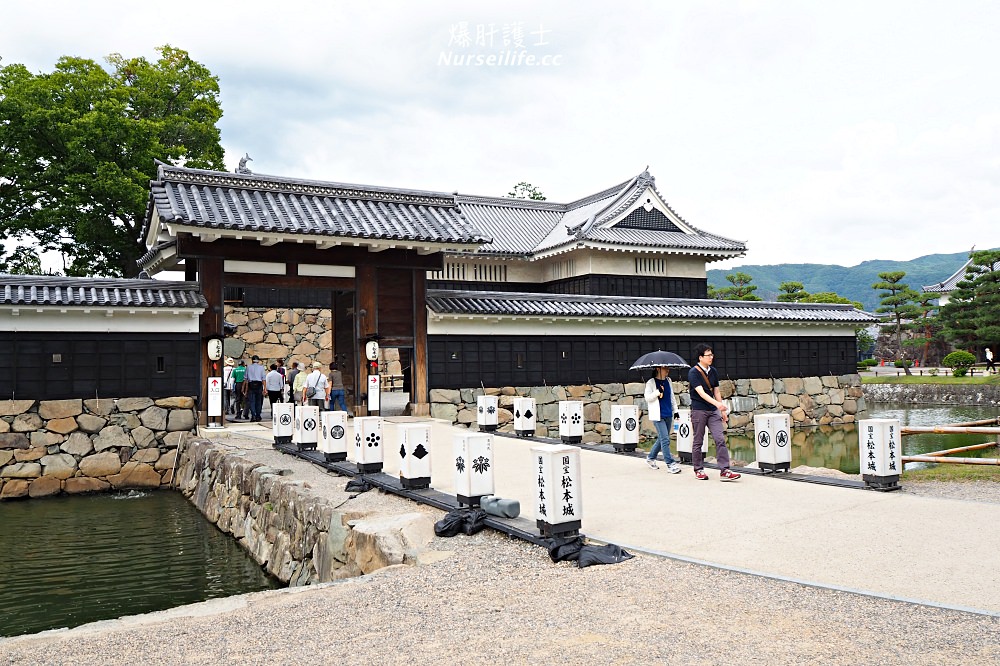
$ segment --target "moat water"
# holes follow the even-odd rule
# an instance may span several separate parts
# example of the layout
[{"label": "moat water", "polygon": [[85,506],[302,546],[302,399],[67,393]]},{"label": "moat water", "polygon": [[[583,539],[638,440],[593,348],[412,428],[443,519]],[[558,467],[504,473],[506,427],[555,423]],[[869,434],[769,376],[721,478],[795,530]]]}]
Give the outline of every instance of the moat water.
[{"label": "moat water", "polygon": [[0,636],[11,636],[166,609],[190,603],[254,591],[281,587],[231,538],[212,525],[178,491],[161,491],[35,499],[0,503]]},{"label": "moat water", "polygon": [[[0,503],[0,636],[11,636],[166,609],[190,603],[282,586],[266,574],[235,541],[207,521],[180,493],[172,491],[132,492],[124,494],[62,497]],[[850,474],[859,474],[857,426],[795,428],[792,437],[792,467],[804,465],[837,469]],[[941,425],[1000,416],[999,408],[892,404],[872,404],[866,418],[897,418],[905,425]],[[904,454],[910,455],[989,441],[989,435],[914,435],[903,437]],[[755,457],[752,435],[729,434],[727,438],[735,462],[752,462]],[[965,457],[998,457],[995,448],[961,454]]]}]

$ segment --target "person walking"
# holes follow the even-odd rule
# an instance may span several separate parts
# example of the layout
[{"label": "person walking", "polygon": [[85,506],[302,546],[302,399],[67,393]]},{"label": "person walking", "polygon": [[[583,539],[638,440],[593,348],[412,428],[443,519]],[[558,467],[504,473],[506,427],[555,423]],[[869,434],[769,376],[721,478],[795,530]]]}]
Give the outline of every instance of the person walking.
[{"label": "person walking", "polygon": [[223,380],[224,396],[223,407],[226,414],[231,413],[233,408],[234,390],[233,372],[235,368],[235,360],[231,357],[226,357],[224,364]]},{"label": "person walking", "polygon": [[733,481],[739,479],[741,475],[730,470],[730,457],[725,439],[724,427],[728,420],[728,408],[722,400],[717,371],[712,366],[714,359],[714,353],[712,347],[706,344],[699,344],[694,348],[694,353],[698,360],[696,365],[690,369],[688,376],[691,398],[691,414],[693,435],[692,450],[692,462],[697,480],[705,480],[709,478],[704,471],[704,453],[702,449],[706,426],[711,433],[716,446],[717,462],[720,469],[720,481]]},{"label": "person walking", "polygon": [[299,401],[298,398],[298,394],[295,389],[295,381],[297,376],[301,371],[298,366],[299,366],[298,362],[294,361],[291,364],[286,377],[286,385],[291,388],[289,397],[289,401],[296,405]]},{"label": "person walking", "polygon": [[992,374],[996,374],[996,366],[995,366],[993,353],[989,347],[985,348],[986,367],[986,371]]},{"label": "person walking", "polygon": [[319,407],[320,411],[323,411],[326,403],[326,378],[321,371],[322,364],[317,361],[312,364],[313,369],[306,379],[304,383],[302,394],[302,401],[304,405],[314,405]]},{"label": "person walking", "polygon": [[247,367],[244,360],[240,359],[239,364],[233,369],[232,379],[234,387],[234,410],[235,418],[249,418],[249,411],[246,402],[246,387],[245,376]]},{"label": "person walking", "polygon": [[342,373],[335,365],[331,365],[331,370],[328,379],[327,387],[329,410],[336,410],[339,403],[340,411],[349,412],[347,407]]},{"label": "person walking", "polygon": [[265,387],[268,394],[268,398],[273,411],[273,405],[282,402],[282,397],[285,383],[284,378],[278,369],[277,363],[271,363],[270,370],[265,377]]},{"label": "person walking", "polygon": [[673,415],[677,410],[677,401],[672,389],[668,368],[660,366],[655,369],[654,376],[647,381],[644,391],[644,397],[647,405],[649,417],[657,432],[657,438],[646,459],[646,463],[653,469],[658,469],[656,461],[657,454],[662,451],[663,459],[671,473],[676,474],[682,471],[680,467],[671,455],[670,446],[670,435]]},{"label": "person walking", "polygon": [[253,422],[258,422],[262,421],[263,396],[264,388],[265,370],[258,355],[253,355],[251,364],[247,369],[246,375],[247,387],[247,397],[249,413],[249,417]]}]

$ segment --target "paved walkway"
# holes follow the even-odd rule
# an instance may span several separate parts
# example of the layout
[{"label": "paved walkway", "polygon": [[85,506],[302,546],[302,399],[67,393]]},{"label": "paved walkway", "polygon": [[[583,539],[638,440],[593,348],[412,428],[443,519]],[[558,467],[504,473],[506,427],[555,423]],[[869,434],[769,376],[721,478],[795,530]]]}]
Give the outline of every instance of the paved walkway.
[{"label": "paved walkway", "polygon": [[[921,497],[900,493],[881,493],[744,474],[738,482],[720,483],[717,472],[709,470],[710,481],[697,481],[688,465],[682,474],[669,474],[661,463],[659,470],[652,470],[638,457],[582,450],[583,532],[590,538],[637,549],[806,583],[1000,615],[1000,544],[995,527],[1000,523],[1000,504]],[[533,519],[534,476],[529,441],[500,436],[494,437],[495,489],[497,496],[520,500],[522,516]],[[398,474],[398,424],[424,420],[432,423],[432,487],[454,495],[452,452],[454,435],[466,430],[428,419],[389,417],[385,426],[385,473]],[[262,424],[231,425],[225,432],[268,439],[271,431]]]}]

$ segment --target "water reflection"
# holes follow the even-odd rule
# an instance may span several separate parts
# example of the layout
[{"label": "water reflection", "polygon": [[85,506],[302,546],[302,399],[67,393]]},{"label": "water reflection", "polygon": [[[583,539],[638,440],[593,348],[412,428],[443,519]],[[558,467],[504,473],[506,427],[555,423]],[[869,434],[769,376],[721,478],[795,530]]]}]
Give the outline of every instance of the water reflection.
[{"label": "water reflection", "polygon": [[[792,467],[803,465],[836,469],[851,474],[860,474],[857,425],[852,424],[841,426],[823,426],[793,429],[792,440]],[[879,403],[870,408],[866,418],[898,418],[903,425],[924,426],[942,425],[993,418],[1000,415],[998,407],[921,405],[886,403]],[[915,455],[932,451],[971,445],[996,439],[988,435],[955,435],[922,434],[903,436],[903,455]],[[728,434],[727,441],[733,461],[753,462],[756,458],[753,432],[742,434]],[[998,458],[997,449],[962,452],[961,457]],[[920,463],[907,463],[907,470],[924,465]]]},{"label": "water reflection", "polygon": [[50,498],[0,503],[0,563],[0,636],[9,636],[175,607],[183,604],[281,586],[266,575],[239,545],[209,522],[179,493],[167,491],[132,492],[124,494]]}]

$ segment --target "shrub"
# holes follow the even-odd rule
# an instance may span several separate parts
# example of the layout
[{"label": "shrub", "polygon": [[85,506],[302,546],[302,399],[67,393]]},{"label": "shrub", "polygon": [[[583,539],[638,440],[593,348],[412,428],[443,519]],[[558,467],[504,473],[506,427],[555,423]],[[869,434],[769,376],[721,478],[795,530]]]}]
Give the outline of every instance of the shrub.
[{"label": "shrub", "polygon": [[859,365],[866,367],[872,367],[878,364],[877,360],[873,358],[865,359],[860,361]]},{"label": "shrub", "polygon": [[945,356],[942,362],[943,366],[955,369],[959,368],[963,368],[967,369],[975,364],[975,356],[969,352],[963,351],[954,351]]},{"label": "shrub", "polygon": [[910,360],[894,360],[894,366],[898,368],[912,367],[913,362]]},{"label": "shrub", "polygon": [[929,369],[929,374],[932,376],[937,376],[939,373],[939,369],[935,367]]},{"label": "shrub", "polygon": [[957,367],[952,370],[953,377],[964,377],[968,371],[968,367]]}]

